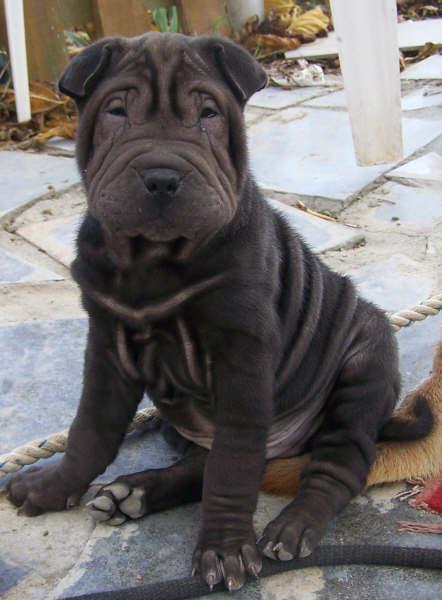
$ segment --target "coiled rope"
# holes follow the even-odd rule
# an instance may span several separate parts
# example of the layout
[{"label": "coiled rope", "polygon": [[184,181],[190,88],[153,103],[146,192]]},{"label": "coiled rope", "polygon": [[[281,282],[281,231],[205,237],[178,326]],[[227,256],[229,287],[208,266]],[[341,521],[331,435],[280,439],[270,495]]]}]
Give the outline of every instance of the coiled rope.
[{"label": "coiled rope", "polygon": [[[23,467],[34,463],[41,459],[49,458],[57,453],[63,453],[65,449],[68,433],[68,429],[32,441],[23,446],[18,447],[11,452],[0,456],[0,479],[8,474],[12,473],[19,470]],[[160,418],[157,409],[153,407],[148,407],[137,412],[127,431],[142,430],[154,427],[156,422],[159,422]]]},{"label": "coiled rope", "polygon": [[434,316],[438,314],[438,312],[442,310],[442,294],[438,294],[431,297],[410,309],[403,310],[389,315],[389,318],[394,330],[397,331],[401,328],[409,326],[415,322],[424,320],[429,316]]},{"label": "coiled rope", "polygon": [[[55,454],[64,452],[67,439],[68,429],[33,441],[15,449],[9,453],[0,456],[0,479],[9,474],[19,470],[23,467],[34,463],[41,459],[48,458]],[[414,323],[436,315],[442,310],[442,294],[438,294],[409,309],[403,310],[389,315],[389,319],[394,330],[397,331]],[[156,408],[147,408],[137,412],[128,430],[129,431],[147,429],[161,419]]]}]

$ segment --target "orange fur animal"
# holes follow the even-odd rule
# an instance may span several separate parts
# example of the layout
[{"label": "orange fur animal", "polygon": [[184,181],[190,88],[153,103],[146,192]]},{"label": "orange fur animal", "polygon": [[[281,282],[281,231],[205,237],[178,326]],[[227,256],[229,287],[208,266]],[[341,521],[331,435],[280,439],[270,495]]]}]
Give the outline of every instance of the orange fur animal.
[{"label": "orange fur animal", "polygon": [[[425,479],[435,477],[442,469],[442,340],[437,346],[432,375],[415,390],[409,393],[381,433],[381,439],[395,438],[400,441],[380,441],[377,446],[379,452],[367,478],[367,487],[377,484],[416,478]],[[261,487],[262,490],[271,494],[293,496],[297,489],[302,470],[309,460],[309,455],[305,454],[297,457],[282,459],[275,459],[267,463]],[[421,426],[430,428],[430,433],[420,432]],[[413,437],[420,439],[409,439]]]}]

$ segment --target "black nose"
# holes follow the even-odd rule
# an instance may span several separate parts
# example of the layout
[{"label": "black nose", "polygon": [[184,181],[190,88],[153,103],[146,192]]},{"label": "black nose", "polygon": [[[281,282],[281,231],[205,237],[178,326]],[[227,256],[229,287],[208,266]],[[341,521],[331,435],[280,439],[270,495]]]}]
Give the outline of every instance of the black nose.
[{"label": "black nose", "polygon": [[143,172],[142,176],[146,187],[149,193],[154,199],[163,204],[167,204],[172,200],[178,189],[180,182],[180,176],[178,172],[172,169],[164,168],[152,168]]}]

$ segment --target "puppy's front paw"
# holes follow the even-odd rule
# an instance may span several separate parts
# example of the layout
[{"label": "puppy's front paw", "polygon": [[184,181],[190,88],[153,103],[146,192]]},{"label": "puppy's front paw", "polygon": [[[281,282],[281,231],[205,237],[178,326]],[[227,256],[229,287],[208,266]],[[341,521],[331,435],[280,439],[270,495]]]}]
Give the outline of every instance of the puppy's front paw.
[{"label": "puppy's front paw", "polygon": [[19,513],[29,516],[35,516],[48,511],[54,511],[63,510],[77,504],[84,490],[75,490],[75,487],[64,479],[57,464],[45,467],[33,467],[21,473],[13,475],[6,487],[6,496],[15,506],[19,507]]},{"label": "puppy's front paw", "polygon": [[238,541],[234,542],[206,543],[200,541],[194,553],[192,563],[192,574],[199,574],[206,582],[211,590],[217,584],[224,580],[226,588],[230,591],[234,591],[239,589],[244,585],[248,574],[257,577],[261,571],[262,565],[262,561],[254,540],[254,538],[242,542]]},{"label": "puppy's front paw", "polygon": [[269,558],[285,561],[295,558],[305,558],[311,554],[323,536],[330,520],[328,516],[315,513],[312,509],[301,508],[297,510],[288,510],[284,511],[276,518],[267,525],[259,541],[259,547],[263,554]]}]

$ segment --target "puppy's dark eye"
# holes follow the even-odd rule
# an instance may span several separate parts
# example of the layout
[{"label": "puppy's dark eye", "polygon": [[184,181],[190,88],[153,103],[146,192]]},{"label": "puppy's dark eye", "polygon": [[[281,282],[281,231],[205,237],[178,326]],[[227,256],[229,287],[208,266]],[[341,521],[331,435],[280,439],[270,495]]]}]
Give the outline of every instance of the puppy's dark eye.
[{"label": "puppy's dark eye", "polygon": [[203,108],[200,115],[200,119],[213,118],[217,116],[219,116],[219,112],[218,112],[214,109],[210,107],[206,107],[204,108]]},{"label": "puppy's dark eye", "polygon": [[119,116],[123,117],[127,116],[127,114],[123,106],[117,106],[108,110],[107,109],[107,113],[115,116]]}]

